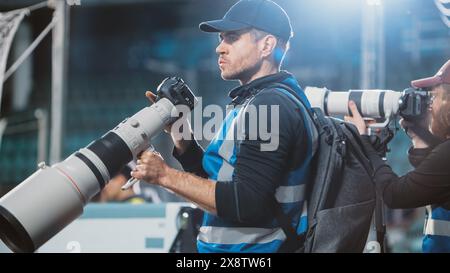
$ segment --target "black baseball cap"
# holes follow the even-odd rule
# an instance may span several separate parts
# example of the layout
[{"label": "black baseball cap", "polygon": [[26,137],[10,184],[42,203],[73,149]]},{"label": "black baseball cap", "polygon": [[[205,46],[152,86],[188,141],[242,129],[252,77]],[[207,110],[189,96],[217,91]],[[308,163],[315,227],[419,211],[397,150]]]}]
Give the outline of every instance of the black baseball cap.
[{"label": "black baseball cap", "polygon": [[269,0],[241,0],[231,7],[222,19],[203,22],[198,27],[205,32],[218,32],[235,31],[252,27],[266,32],[288,41],[293,35],[292,27],[287,13],[277,4]]}]

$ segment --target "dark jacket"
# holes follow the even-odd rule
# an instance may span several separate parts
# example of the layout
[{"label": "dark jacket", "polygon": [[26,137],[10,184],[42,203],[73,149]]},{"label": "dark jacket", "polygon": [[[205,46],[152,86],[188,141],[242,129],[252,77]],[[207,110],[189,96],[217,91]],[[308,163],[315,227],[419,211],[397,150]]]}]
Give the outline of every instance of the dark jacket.
[{"label": "dark jacket", "polygon": [[401,177],[397,176],[392,170],[390,166],[385,163],[377,153],[370,143],[369,138],[363,136],[366,150],[371,161],[374,167],[374,179],[376,183],[377,190],[383,197],[385,203],[391,208],[413,208],[420,207],[431,204],[439,204],[450,209],[450,139],[434,148],[422,149],[410,149],[409,154],[409,159],[415,168],[414,170]]}]

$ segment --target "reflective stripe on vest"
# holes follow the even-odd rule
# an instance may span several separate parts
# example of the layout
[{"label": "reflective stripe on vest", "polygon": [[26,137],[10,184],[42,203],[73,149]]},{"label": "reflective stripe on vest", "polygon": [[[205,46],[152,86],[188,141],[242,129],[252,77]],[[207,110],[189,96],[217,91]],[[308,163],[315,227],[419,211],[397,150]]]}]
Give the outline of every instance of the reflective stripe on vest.
[{"label": "reflective stripe on vest", "polygon": [[280,203],[288,203],[299,202],[305,200],[305,190],[306,186],[307,185],[303,184],[302,185],[290,186],[281,186],[276,189],[276,195],[275,193],[276,200]]},{"label": "reflective stripe on vest", "polygon": [[285,235],[281,228],[268,229],[264,228],[258,228],[236,227],[230,228],[210,226],[201,226],[199,236],[198,234],[198,239],[206,243],[221,244],[253,244],[257,243],[260,244],[267,243],[271,242],[275,240],[285,240]]},{"label": "reflective stripe on vest", "polygon": [[450,221],[432,219],[432,207],[430,206],[426,206],[428,216],[425,223],[424,230],[424,234],[427,235],[431,235],[446,236],[450,237]]}]

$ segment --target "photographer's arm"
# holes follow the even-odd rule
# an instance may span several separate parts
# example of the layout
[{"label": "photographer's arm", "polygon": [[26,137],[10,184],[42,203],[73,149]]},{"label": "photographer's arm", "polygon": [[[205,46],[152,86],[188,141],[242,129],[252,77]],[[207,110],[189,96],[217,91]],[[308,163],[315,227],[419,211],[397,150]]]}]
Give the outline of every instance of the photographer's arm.
[{"label": "photographer's arm", "polygon": [[190,173],[179,171],[168,166],[164,161],[159,153],[146,151],[141,156],[131,174],[135,179],[143,180],[149,183],[158,185],[168,189],[196,204],[203,209],[213,214],[217,213],[216,208],[215,189],[217,184],[212,181],[195,175]]},{"label": "photographer's arm", "polygon": [[450,142],[448,141],[430,152],[431,149],[421,145],[420,138],[414,142],[415,149],[410,150],[410,159],[417,168],[401,177],[397,176],[392,170],[391,167],[385,163],[373,147],[369,137],[366,134],[366,124],[354,104],[350,102],[349,107],[352,113],[352,117],[346,117],[346,121],[354,123],[361,135],[368,156],[374,168],[374,172],[373,176],[375,181],[378,193],[382,195],[385,203],[392,208],[413,208],[431,204],[447,202],[450,200],[450,168],[447,166],[450,161]]},{"label": "photographer's arm", "polygon": [[450,157],[450,142],[448,141],[434,149],[419,165],[416,169],[403,176],[399,177],[392,171],[391,167],[384,162],[373,148],[367,136],[363,136],[363,140],[370,160],[374,167],[374,178],[378,192],[382,195],[385,203],[391,208],[411,208],[434,204],[444,203],[450,201],[450,171],[448,164]]}]

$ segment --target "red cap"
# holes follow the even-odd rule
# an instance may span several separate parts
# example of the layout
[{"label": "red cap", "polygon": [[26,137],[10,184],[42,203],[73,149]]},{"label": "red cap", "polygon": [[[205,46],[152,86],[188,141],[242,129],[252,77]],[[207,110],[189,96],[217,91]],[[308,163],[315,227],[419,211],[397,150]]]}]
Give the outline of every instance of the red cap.
[{"label": "red cap", "polygon": [[450,84],[450,60],[448,60],[440,69],[436,74],[435,76],[421,79],[415,80],[411,82],[412,87],[417,88],[427,88],[435,86],[441,84]]}]

